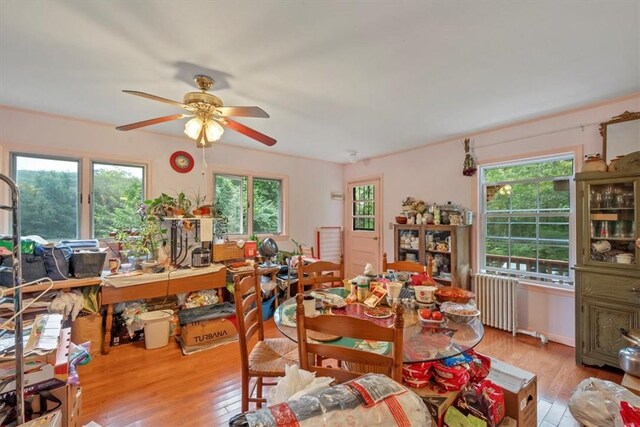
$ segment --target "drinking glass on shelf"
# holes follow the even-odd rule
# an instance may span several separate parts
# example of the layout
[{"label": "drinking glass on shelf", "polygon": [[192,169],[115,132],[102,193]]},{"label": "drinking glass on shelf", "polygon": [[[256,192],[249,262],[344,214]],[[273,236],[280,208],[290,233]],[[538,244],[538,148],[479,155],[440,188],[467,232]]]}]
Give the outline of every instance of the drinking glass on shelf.
[{"label": "drinking glass on shelf", "polygon": [[611,186],[607,186],[602,193],[602,207],[609,208],[613,207],[614,195],[613,187]]},{"label": "drinking glass on shelf", "polygon": [[600,228],[600,233],[599,233],[601,238],[608,238],[609,236],[609,222],[607,221],[601,221]]},{"label": "drinking glass on shelf", "polygon": [[594,192],[596,191],[592,192],[591,205],[594,208],[600,208],[602,205],[602,196],[601,192]]},{"label": "drinking glass on shelf", "polygon": [[615,221],[615,226],[614,230],[613,237],[620,238],[624,238],[626,234],[625,233],[625,222],[623,221]]}]

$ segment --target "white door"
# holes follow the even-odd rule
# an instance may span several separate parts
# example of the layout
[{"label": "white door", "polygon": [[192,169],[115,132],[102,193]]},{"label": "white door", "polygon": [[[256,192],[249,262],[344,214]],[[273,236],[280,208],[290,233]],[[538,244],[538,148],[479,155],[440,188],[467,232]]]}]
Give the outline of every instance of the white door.
[{"label": "white door", "polygon": [[345,274],[348,279],[364,273],[366,263],[372,264],[376,272],[380,271],[381,265],[381,250],[382,246],[381,235],[381,216],[380,177],[364,181],[350,182],[347,185],[348,198],[345,227],[346,241],[346,247]]}]

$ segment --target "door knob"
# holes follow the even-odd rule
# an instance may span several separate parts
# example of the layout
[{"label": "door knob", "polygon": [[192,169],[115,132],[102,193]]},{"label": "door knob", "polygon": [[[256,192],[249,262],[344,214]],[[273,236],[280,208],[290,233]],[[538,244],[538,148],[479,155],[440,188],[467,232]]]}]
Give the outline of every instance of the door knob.
[{"label": "door knob", "polygon": [[378,240],[378,237],[373,237],[373,240]]}]

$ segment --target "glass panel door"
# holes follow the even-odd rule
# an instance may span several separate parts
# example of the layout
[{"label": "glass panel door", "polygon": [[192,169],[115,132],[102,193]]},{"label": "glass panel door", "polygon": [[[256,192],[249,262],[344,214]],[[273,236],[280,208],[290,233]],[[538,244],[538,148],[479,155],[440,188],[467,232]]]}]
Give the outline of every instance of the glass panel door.
[{"label": "glass panel door", "polygon": [[638,260],[635,243],[637,227],[636,220],[637,216],[636,211],[637,204],[635,182],[630,180],[621,182],[595,185],[589,185],[589,209],[590,261],[598,263],[617,264],[621,266],[637,266]]}]

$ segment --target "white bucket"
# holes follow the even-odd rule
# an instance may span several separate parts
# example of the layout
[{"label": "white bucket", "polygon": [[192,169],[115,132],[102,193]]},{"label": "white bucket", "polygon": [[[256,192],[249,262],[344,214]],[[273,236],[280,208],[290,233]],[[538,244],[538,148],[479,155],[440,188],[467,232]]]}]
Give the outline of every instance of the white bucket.
[{"label": "white bucket", "polygon": [[170,331],[170,321],[173,315],[173,310],[160,310],[158,311],[154,311],[141,313],[138,318],[144,322],[145,348],[148,349],[153,349],[163,347],[167,345],[169,341]]}]

